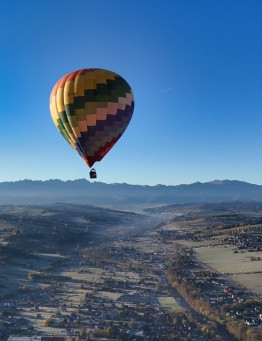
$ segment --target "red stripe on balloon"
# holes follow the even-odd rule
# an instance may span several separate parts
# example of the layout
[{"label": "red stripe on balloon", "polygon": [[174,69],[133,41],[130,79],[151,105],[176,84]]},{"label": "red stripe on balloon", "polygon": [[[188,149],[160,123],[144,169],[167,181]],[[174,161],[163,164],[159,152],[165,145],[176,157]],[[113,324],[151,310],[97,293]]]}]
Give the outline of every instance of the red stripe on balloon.
[{"label": "red stripe on balloon", "polygon": [[91,167],[92,167],[94,163],[101,160],[115,144],[119,139],[122,135],[123,134],[119,134],[118,137],[114,138],[109,142],[107,142],[104,146],[99,148],[99,149],[95,154],[94,156],[90,156],[84,157],[83,158],[90,168]]}]

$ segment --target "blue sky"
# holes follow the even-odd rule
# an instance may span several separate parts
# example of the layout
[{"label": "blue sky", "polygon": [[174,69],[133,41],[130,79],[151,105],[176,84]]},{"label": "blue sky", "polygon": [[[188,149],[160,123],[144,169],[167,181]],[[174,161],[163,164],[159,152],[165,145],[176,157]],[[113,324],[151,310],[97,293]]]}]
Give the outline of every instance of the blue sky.
[{"label": "blue sky", "polygon": [[93,67],[109,69],[123,76],[132,87],[135,97],[135,110],[131,123],[122,138],[97,166],[99,181],[111,183],[124,182],[135,184],[176,184],[217,179],[235,179],[262,184],[262,133],[262,95],[262,28],[261,21],[262,1],[207,0],[133,1],[116,0],[112,1],[21,0],[5,1],[1,1],[0,41],[0,93],[1,114],[0,137],[0,181],[12,181],[22,179],[65,179],[88,178],[89,169],[82,160],[65,142],[54,126],[49,113],[49,96],[54,83],[65,74],[77,69]]}]

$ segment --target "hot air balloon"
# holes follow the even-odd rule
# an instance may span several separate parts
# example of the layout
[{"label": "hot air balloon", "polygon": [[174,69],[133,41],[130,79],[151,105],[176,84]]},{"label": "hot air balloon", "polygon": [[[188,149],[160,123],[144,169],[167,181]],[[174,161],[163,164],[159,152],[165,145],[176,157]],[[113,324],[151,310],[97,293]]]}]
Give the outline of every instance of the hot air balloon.
[{"label": "hot air balloon", "polygon": [[[134,108],[134,99],[132,91],[128,83],[122,77],[115,73],[104,69],[83,69],[72,72],[61,78],[55,85],[51,93],[50,100],[50,109],[52,118],[55,125],[64,138],[78,153],[90,168],[94,163],[101,160],[115,144],[123,134],[131,120]],[[90,173],[94,171],[92,178],[96,178],[96,174],[93,168]]]}]

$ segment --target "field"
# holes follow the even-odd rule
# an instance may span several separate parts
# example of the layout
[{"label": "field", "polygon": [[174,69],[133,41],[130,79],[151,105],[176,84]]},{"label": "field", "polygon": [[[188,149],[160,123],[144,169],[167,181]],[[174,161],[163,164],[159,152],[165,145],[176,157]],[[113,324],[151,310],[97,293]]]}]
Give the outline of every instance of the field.
[{"label": "field", "polygon": [[236,249],[234,246],[221,244],[221,241],[214,240],[198,241],[197,242],[189,240],[179,240],[179,243],[194,249],[196,259],[204,263],[208,266],[219,272],[229,276],[230,279],[246,287],[256,294],[262,295],[262,260],[258,261],[250,260],[253,258],[261,257],[261,252],[255,252],[239,251],[235,253]]},{"label": "field", "polygon": [[243,285],[248,287],[252,291],[260,295],[262,294],[262,261],[252,261],[250,257],[257,257],[261,256],[261,253],[257,252],[234,253],[235,248],[231,246],[225,246],[219,245],[212,247],[199,247],[194,249],[196,254],[197,259],[211,267],[217,271],[229,275],[231,279]]},{"label": "field", "polygon": [[173,297],[158,297],[158,301],[162,308],[167,311],[171,311],[178,312],[182,310],[182,308],[181,307]]},{"label": "field", "polygon": [[44,269],[50,265],[54,260],[62,257],[56,254],[46,254],[48,255],[40,254],[35,254],[38,258],[26,259],[19,259],[13,258],[13,265],[7,264],[1,265],[0,270],[0,284],[1,288],[0,297],[3,295],[15,293],[18,289],[24,286],[28,286],[36,288],[41,288],[45,285],[30,282],[28,279],[28,273],[40,273],[35,269]]}]

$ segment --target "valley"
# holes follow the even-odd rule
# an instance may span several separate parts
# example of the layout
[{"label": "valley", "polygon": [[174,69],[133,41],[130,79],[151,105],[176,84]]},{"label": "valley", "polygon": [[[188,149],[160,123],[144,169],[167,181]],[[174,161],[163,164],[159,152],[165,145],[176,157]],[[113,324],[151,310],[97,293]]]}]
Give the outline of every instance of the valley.
[{"label": "valley", "polygon": [[81,337],[92,340],[103,338],[127,340],[182,340],[186,339],[199,340],[236,340],[241,332],[241,340],[253,340],[261,334],[261,240],[261,206],[257,203],[237,202],[220,204],[186,204],[139,208],[123,207],[119,210],[88,205],[59,204],[42,206],[0,206],[0,213],[0,331],[1,339],[5,340],[11,335],[26,336],[61,335],[66,338]]}]

